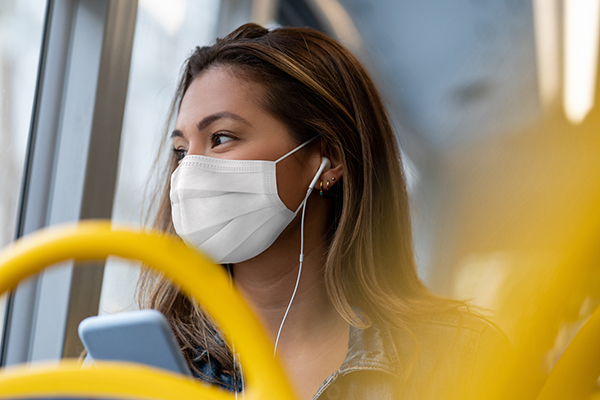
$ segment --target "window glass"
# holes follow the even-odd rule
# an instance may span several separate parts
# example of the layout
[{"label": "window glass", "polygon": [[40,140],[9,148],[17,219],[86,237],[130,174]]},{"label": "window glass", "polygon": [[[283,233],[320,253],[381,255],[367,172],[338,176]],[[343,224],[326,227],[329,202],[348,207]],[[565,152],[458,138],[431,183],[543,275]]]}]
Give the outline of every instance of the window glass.
[{"label": "window glass", "polygon": [[[13,241],[15,236],[23,170],[36,82],[46,4],[46,0],[1,0],[0,5],[0,200],[0,249]],[[0,340],[1,342],[5,311],[5,295],[0,300]]]},{"label": "window glass", "polygon": [[[202,46],[214,41],[219,9],[219,0],[172,0],[168,2],[157,0],[141,0],[139,4],[134,43],[120,154],[119,174],[112,220],[141,226],[144,210],[150,192],[146,193],[146,188],[152,188],[153,184],[149,182],[151,169],[156,158],[161,141],[170,103],[174,94],[180,69],[184,61],[197,46]],[[134,309],[133,295],[140,267],[128,261],[112,258],[106,263],[99,313],[110,313]]]}]

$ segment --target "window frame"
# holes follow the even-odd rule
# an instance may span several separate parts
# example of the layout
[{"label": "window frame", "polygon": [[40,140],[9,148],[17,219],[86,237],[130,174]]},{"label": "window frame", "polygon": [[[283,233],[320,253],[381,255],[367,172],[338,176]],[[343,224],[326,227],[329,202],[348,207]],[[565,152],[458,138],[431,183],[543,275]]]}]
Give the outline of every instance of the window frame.
[{"label": "window frame", "polygon": [[[123,116],[129,73],[138,1],[98,0],[49,0],[44,28],[37,85],[33,109],[16,238],[51,225],[93,218],[111,219]],[[9,365],[37,360],[76,356],[80,348],[76,327],[82,317],[97,313],[104,262],[93,268],[73,268],[72,262],[50,269],[21,283],[9,296],[0,365]]]}]

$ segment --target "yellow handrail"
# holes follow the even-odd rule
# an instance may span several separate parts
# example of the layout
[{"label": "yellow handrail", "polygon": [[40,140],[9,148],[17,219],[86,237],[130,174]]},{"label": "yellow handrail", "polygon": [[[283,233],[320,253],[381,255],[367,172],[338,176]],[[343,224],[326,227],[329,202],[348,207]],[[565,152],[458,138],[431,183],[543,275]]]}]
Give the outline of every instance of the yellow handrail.
[{"label": "yellow handrail", "polygon": [[558,400],[567,399],[572,400],[589,399],[590,393],[600,374],[600,308],[599,306],[573,339],[552,370],[536,400]]},{"label": "yellow handrail", "polygon": [[[246,384],[245,399],[259,399],[292,400],[296,398],[279,362],[272,357],[273,345],[265,334],[259,322],[241,296],[231,285],[226,272],[203,255],[173,237],[157,232],[142,232],[100,221],[90,221],[77,224],[49,228],[32,234],[16,242],[0,255],[0,293],[6,292],[20,281],[52,264],[70,259],[79,260],[103,259],[110,255],[138,260],[168,277],[185,292],[201,304],[220,326],[227,341],[232,344],[235,332],[235,348],[244,371]],[[102,397],[155,398],[178,400],[190,398],[220,400],[233,399],[232,395],[216,388],[198,383],[188,378],[148,367],[123,363],[97,363],[97,369],[83,369],[73,361],[65,360],[54,366],[41,364],[34,367],[17,366],[3,369],[0,375],[0,398],[14,398],[35,396]]]}]

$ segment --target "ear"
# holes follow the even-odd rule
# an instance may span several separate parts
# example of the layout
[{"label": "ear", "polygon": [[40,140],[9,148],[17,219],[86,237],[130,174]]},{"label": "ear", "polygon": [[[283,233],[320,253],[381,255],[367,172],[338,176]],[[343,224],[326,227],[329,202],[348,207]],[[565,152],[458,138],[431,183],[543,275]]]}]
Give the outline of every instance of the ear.
[{"label": "ear", "polygon": [[326,182],[329,182],[329,187],[331,187],[341,180],[343,176],[343,166],[341,160],[341,153],[337,146],[327,146],[322,152],[325,157],[329,158],[331,165],[327,170],[325,170],[321,176],[321,179]]}]

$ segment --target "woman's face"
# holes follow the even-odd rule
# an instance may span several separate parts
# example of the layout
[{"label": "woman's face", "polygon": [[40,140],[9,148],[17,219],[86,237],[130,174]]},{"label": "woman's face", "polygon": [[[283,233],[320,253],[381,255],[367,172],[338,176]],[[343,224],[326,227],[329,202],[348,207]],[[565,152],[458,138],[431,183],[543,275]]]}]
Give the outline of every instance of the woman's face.
[{"label": "woman's face", "polygon": [[[287,127],[260,106],[260,95],[264,89],[258,84],[251,82],[243,82],[234,76],[234,71],[223,66],[210,69],[194,79],[183,98],[172,136],[174,150],[181,159],[186,155],[198,155],[226,159],[249,160],[276,160],[297,146],[289,134]],[[277,185],[280,198],[290,210],[296,210],[303,199],[309,184],[321,161],[319,151],[313,149],[317,146],[308,146],[312,149],[304,149],[277,163]]]}]

